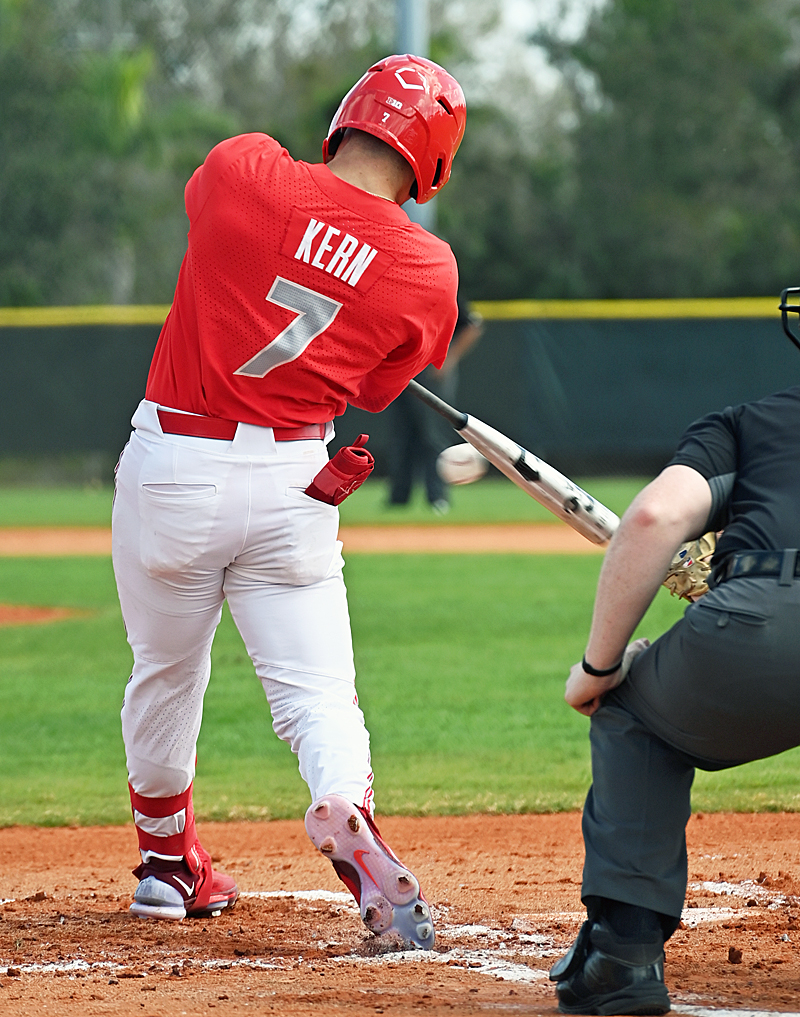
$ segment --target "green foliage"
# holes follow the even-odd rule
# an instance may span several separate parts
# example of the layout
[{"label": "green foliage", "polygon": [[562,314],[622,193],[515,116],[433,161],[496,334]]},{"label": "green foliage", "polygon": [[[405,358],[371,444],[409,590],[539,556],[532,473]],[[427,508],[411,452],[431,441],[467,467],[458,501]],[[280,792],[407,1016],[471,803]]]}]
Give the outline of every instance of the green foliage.
[{"label": "green foliage", "polygon": [[118,156],[124,154],[136,140],[143,119],[145,100],[144,86],[153,69],[153,55],[149,50],[143,49],[130,54],[113,53],[91,54],[85,58],[81,70],[81,85],[86,96],[90,99],[93,116],[82,120],[78,126],[80,132],[75,140],[88,148]]},{"label": "green foliage", "polygon": [[[546,92],[513,60],[491,79],[475,54],[500,21],[500,1],[431,4],[432,55],[465,82],[469,105],[467,132],[449,184],[438,200],[439,231],[452,245],[459,261],[463,294],[472,299],[678,296],[776,293],[792,280],[800,257],[800,90],[795,39],[800,23],[799,0],[612,0],[596,5],[578,39],[564,40],[560,20],[531,39],[563,74],[562,84]],[[268,131],[298,158],[317,162],[328,125],[341,97],[372,61],[395,48],[394,8],[377,0],[315,0],[293,7],[277,0],[176,4],[142,0],[0,0],[0,304],[111,302],[168,303],[186,242],[182,192],[186,180],[216,142],[239,131]]]},{"label": "green foliage", "polygon": [[148,46],[73,49],[59,19],[60,7],[40,0],[3,0],[0,54],[0,236],[0,305],[71,304],[101,302],[169,302],[185,244],[185,219],[180,195],[186,178],[215,141],[234,130],[231,116],[218,111],[209,116],[197,101],[176,111],[168,104],[155,110],[148,99],[148,90],[157,72],[155,52]]},{"label": "green foliage", "polygon": [[81,168],[72,152],[70,110],[59,109],[59,98],[75,90],[73,77],[63,62],[41,60],[36,52],[40,45],[47,46],[46,17],[43,5],[22,0],[14,4],[3,0],[0,12],[2,23],[0,54],[0,214],[4,223],[0,235],[0,304],[38,303],[41,298],[40,280],[33,264],[44,256],[50,239],[66,231],[70,184],[79,177]]},{"label": "green foliage", "polygon": [[[553,121],[558,107],[544,109],[548,116],[536,124],[536,145],[534,151],[520,142],[516,108],[496,107],[488,103],[468,108],[468,128],[454,163],[451,179],[439,199],[439,227],[457,255],[462,291],[471,298],[490,299],[568,297],[583,295],[571,248],[574,241],[574,225],[571,221],[571,193],[566,185],[569,177],[569,152]],[[523,98],[535,105],[538,98],[534,93],[526,97],[520,85]]]},{"label": "green foliage", "polygon": [[797,65],[792,32],[797,23],[798,5],[765,0],[612,0],[595,10],[582,37],[571,45],[543,32],[538,37],[570,79],[577,118],[573,140],[574,201],[570,208],[576,265],[585,297],[648,297],[777,293],[793,277],[800,254],[800,231],[797,226],[800,185],[797,157]]},{"label": "green foliage", "polygon": [[368,66],[384,55],[385,47],[375,38],[370,38],[364,45],[349,51],[328,47],[329,39],[321,39],[315,50],[299,60],[286,59],[282,76],[275,84],[275,90],[267,99],[262,97],[259,109],[251,111],[249,117],[253,129],[266,131],[278,140],[297,158],[312,162],[320,162],[322,142],[342,98]]}]

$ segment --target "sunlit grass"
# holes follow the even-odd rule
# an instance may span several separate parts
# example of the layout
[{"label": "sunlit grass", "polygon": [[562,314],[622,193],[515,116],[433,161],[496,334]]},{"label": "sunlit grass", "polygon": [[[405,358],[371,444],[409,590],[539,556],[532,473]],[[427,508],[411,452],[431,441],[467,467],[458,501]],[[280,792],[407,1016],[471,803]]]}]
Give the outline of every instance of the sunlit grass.
[{"label": "sunlit grass", "polygon": [[[346,568],[357,658],[359,695],[371,731],[377,805],[384,814],[549,811],[580,808],[589,783],[588,721],[563,704],[563,685],[569,666],[582,652],[600,560],[597,556],[429,555],[351,555]],[[105,557],[4,560],[0,569],[0,601],[82,608],[80,617],[45,625],[0,628],[0,824],[122,823],[130,819],[119,712],[131,660],[116,599],[110,563]],[[196,799],[198,814],[205,819],[300,817],[309,801],[290,750],[273,735],[267,704],[241,640],[226,611],[215,642],[213,671],[199,747]],[[694,800],[699,810],[794,810],[800,808],[799,751],[795,750],[770,759],[714,774],[698,774]],[[680,616],[682,605],[662,590],[640,629],[652,638]]]}]

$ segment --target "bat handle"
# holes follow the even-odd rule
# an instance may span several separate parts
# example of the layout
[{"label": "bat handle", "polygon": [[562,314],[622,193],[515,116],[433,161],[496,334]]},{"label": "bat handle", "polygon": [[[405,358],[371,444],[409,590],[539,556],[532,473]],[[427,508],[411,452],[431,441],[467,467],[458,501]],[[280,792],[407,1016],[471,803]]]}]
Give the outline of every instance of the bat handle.
[{"label": "bat handle", "polygon": [[417,382],[412,379],[408,384],[408,389],[418,398],[441,415],[458,431],[467,424],[468,415],[459,411]]}]

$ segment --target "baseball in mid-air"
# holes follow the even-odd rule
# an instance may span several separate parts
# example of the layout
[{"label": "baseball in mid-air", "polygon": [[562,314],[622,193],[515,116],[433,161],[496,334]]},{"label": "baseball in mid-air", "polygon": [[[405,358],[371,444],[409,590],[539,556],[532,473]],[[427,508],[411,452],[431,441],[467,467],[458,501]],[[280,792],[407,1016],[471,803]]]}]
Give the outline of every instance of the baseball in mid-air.
[{"label": "baseball in mid-air", "polygon": [[436,465],[439,476],[447,483],[453,485],[472,483],[483,477],[489,467],[489,461],[478,450],[468,443],[463,443],[446,448],[438,455]]}]

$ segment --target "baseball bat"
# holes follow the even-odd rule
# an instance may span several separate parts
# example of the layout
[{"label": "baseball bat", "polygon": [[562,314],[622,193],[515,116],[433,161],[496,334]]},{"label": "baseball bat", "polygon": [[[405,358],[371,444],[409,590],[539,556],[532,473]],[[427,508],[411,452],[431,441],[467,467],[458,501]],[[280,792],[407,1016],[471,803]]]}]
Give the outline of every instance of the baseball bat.
[{"label": "baseball bat", "polygon": [[479,451],[501,472],[530,496],[593,543],[603,546],[608,543],[619,525],[618,516],[551,466],[484,422],[453,407],[413,379],[407,387],[413,394],[447,420],[457,432]]}]

